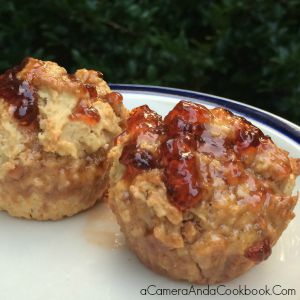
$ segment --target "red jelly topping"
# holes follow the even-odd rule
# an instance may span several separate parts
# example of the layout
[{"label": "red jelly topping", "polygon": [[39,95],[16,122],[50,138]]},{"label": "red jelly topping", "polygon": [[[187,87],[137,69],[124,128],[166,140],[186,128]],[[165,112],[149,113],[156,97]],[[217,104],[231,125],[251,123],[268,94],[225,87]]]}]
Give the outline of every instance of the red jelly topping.
[{"label": "red jelly topping", "polygon": [[151,153],[145,150],[143,150],[137,147],[136,144],[129,144],[124,147],[123,150],[122,154],[120,158],[120,162],[127,166],[125,177],[130,178],[134,177],[136,175],[142,170],[147,170],[152,169],[156,167],[156,161]]},{"label": "red jelly topping", "polygon": [[[99,113],[97,109],[90,104],[97,99],[98,95],[97,90],[94,84],[85,83],[81,84],[83,83],[73,74],[68,74],[69,79],[73,81],[78,83],[80,90],[79,88],[80,93],[79,97],[83,99],[79,100],[71,115],[69,117],[70,120],[74,121],[79,120],[84,122],[88,124],[89,125],[93,125],[97,124],[100,120],[101,118]],[[87,95],[89,96],[89,101],[85,100]]]},{"label": "red jelly topping", "polygon": [[121,94],[117,92],[112,92],[107,94],[106,94],[105,98],[109,104],[113,107],[115,106],[119,106],[122,102],[123,98]]},{"label": "red jelly topping", "polygon": [[265,136],[264,135],[261,130],[252,125],[248,125],[250,126],[244,126],[243,128],[239,128],[237,132],[237,144],[239,149],[244,149],[250,147],[257,147],[260,143],[260,139]]},{"label": "red jelly topping", "polygon": [[248,248],[245,252],[245,257],[256,262],[259,262],[265,260],[269,257],[271,253],[271,249],[270,242],[268,238],[263,239],[263,240],[256,243],[252,246]]},{"label": "red jelly topping", "polygon": [[189,135],[185,135],[187,136],[181,136],[173,138],[171,138],[162,143],[161,148],[161,158],[164,165],[168,165],[168,161],[176,159],[177,160],[191,156],[192,152],[196,147],[196,140],[192,137]]},{"label": "red jelly topping", "polygon": [[166,140],[161,146],[162,164],[164,168],[164,181],[172,202],[178,207],[183,210],[193,206],[201,200],[201,183],[198,171],[196,158],[194,154],[197,148],[199,136],[204,131],[204,124],[209,122],[212,116],[209,110],[203,106],[181,100],[166,117],[164,121],[166,128]]},{"label": "red jelly topping", "polygon": [[100,117],[99,113],[96,108],[93,107],[89,105],[84,101],[83,100],[78,103],[70,117],[71,120],[80,120],[85,122],[90,125],[94,125],[100,121]]},{"label": "red jelly topping", "polygon": [[[230,185],[238,185],[247,179],[241,159],[237,154],[246,149],[251,149],[258,146],[265,137],[262,132],[250,123],[237,117],[223,109],[212,110],[213,114],[203,106],[181,100],[165,118],[163,122],[161,118],[146,105],[137,108],[132,111],[127,123],[128,143],[124,148],[120,160],[127,168],[126,179],[130,178],[146,170],[160,167],[163,171],[163,179],[170,199],[179,209],[183,210],[195,206],[202,198],[203,193],[208,189],[207,182],[213,177],[221,177]],[[228,137],[213,133],[210,129],[210,124],[215,117],[225,122],[232,122],[237,128],[236,135]],[[206,171],[201,171],[196,153],[202,153],[217,158],[225,167],[226,171],[218,171],[213,168]],[[138,141],[145,139],[148,133],[159,141],[160,147],[152,153],[140,148]]]},{"label": "red jelly topping", "polygon": [[243,118],[241,117],[235,117],[235,119],[240,120],[241,120],[236,133],[236,139],[234,145],[234,149],[236,153],[241,154],[246,153],[255,152],[257,147],[269,139],[269,137],[264,135],[262,131]]},{"label": "red jelly topping", "polygon": [[164,172],[164,181],[171,200],[177,207],[183,210],[192,207],[198,203],[201,199],[201,187],[199,179],[199,175],[196,166],[197,165],[196,158],[192,155],[186,158],[177,160],[173,160],[168,163],[165,167]]},{"label": "red jelly topping", "polygon": [[133,110],[132,111],[129,118],[127,122],[127,131],[131,134],[136,136],[141,133],[149,131],[153,133],[161,133],[162,129],[162,118],[156,113],[150,109],[147,105],[143,105]]},{"label": "red jelly topping", "polygon": [[127,170],[125,176],[127,178],[131,178],[136,175],[143,170],[147,170],[155,168],[158,166],[157,159],[154,155],[149,152],[145,150],[140,148],[137,144],[138,137],[143,134],[152,133],[159,133],[162,129],[162,118],[158,114],[153,111],[146,105],[133,109],[127,121],[127,131],[130,135],[130,139],[129,144],[124,146],[122,154],[120,158],[120,162],[127,166]]},{"label": "red jelly topping", "polygon": [[198,151],[204,153],[209,154],[215,157],[220,157],[226,155],[226,152],[229,146],[224,138],[220,137],[212,137],[209,131],[205,130],[204,130],[201,136],[201,138],[198,147]]},{"label": "red jelly topping", "polygon": [[211,115],[210,111],[205,107],[199,104],[196,104],[185,101],[180,101],[174,108],[166,117],[164,121],[167,126],[168,135],[171,136],[188,133],[199,134],[202,132],[204,123],[209,122]]},{"label": "red jelly topping", "polygon": [[[32,63],[28,69],[26,75],[26,80],[20,80],[17,75],[27,64],[29,60],[25,59],[19,66],[6,71],[4,74],[0,75],[0,96],[14,108],[13,112],[13,116],[18,119],[21,125],[29,125],[36,121],[39,112],[38,110],[37,95],[36,90],[32,82],[36,73],[35,70],[43,65],[43,63],[39,61]],[[97,110],[85,102],[86,101],[80,100],[70,117],[71,120],[81,120],[91,125],[92,125],[100,121],[100,116]],[[78,82],[81,86],[80,90],[84,96],[88,93],[91,100],[97,97],[97,91],[94,85],[86,84],[82,84],[73,74],[68,75],[70,80]]]},{"label": "red jelly topping", "polygon": [[97,91],[95,86],[90,84],[84,84],[85,89],[87,90],[91,99],[93,99],[97,98]]},{"label": "red jelly topping", "polygon": [[195,166],[197,165],[196,159],[193,153],[196,148],[196,142],[191,136],[188,135],[184,136],[180,136],[166,140],[161,146],[161,161],[164,168],[164,175],[163,179],[170,197],[170,199],[175,205],[181,209],[189,208],[196,204],[200,199],[200,187],[198,170]]},{"label": "red jelly topping", "polygon": [[115,113],[115,114],[119,116],[123,114],[122,108],[122,104],[123,98],[121,94],[117,92],[112,92],[105,95],[104,100],[105,101],[110,104]]},{"label": "red jelly topping", "polygon": [[[35,121],[37,117],[38,113],[38,107],[37,102],[36,91],[32,85],[30,84],[32,79],[33,74],[27,74],[27,80],[24,81],[17,78],[17,74],[26,64],[28,60],[24,60],[19,67],[16,67],[6,71],[4,74],[0,75],[0,97],[2,98],[12,106],[14,107],[14,111],[13,116],[19,120],[20,124],[25,126],[29,125]],[[36,62],[36,66],[33,66],[32,70],[41,65]]]}]

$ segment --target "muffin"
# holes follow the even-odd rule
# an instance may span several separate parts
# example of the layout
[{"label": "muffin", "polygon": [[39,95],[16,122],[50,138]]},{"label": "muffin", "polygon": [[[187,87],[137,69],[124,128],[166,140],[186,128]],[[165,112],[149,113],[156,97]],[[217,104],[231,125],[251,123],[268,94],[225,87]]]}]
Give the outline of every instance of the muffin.
[{"label": "muffin", "polygon": [[67,216],[71,216],[94,205],[96,201],[100,200],[108,185],[107,154],[113,143],[113,139],[122,132],[126,113],[120,94],[112,92],[104,80],[100,72],[85,69],[77,70],[75,74],[68,74],[65,69],[52,62],[28,58],[23,61],[20,66],[14,67],[0,76],[0,210],[4,210],[13,216],[41,220],[55,220]]},{"label": "muffin", "polygon": [[218,283],[233,279],[269,257],[272,248],[294,215],[293,210],[298,198],[291,195],[299,169],[299,160],[288,157],[288,153],[275,145],[272,140],[256,127],[246,120],[222,108],[208,109],[202,105],[181,101],[175,107],[164,119],[146,106],[142,106],[131,111],[125,131],[117,140],[109,155],[112,165],[110,177],[109,203],[131,248],[145,265],[156,271],[172,278],[200,284]]}]

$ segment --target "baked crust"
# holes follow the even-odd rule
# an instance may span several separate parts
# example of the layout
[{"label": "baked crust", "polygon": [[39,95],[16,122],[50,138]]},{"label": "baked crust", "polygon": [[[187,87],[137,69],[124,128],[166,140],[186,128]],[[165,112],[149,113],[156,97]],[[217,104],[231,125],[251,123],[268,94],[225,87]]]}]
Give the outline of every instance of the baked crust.
[{"label": "baked crust", "polygon": [[6,211],[12,216],[38,220],[56,220],[76,214],[93,206],[97,201],[101,200],[103,195],[107,188],[107,165],[104,160],[106,158],[104,153],[96,153],[92,156],[76,160],[70,157],[58,157],[50,153],[42,152],[31,153],[31,156],[26,161],[16,165],[14,169],[10,170],[5,177],[0,182],[0,209]]},{"label": "baked crust", "polygon": [[[112,165],[110,177],[109,203],[131,248],[145,265],[158,272],[172,278],[202,284],[225,282],[242,274],[269,256],[272,248],[294,215],[293,209],[296,204],[298,196],[291,195],[299,169],[299,160],[288,157],[288,153],[275,145],[270,138],[259,132],[259,140],[247,147],[236,140],[236,131],[243,134],[252,130],[256,132],[256,127],[242,118],[238,117],[223,109],[216,108],[210,111],[211,117],[203,126],[200,136],[193,133],[193,137],[203,140],[190,155],[187,150],[189,144],[170,144],[167,136],[170,126],[166,121],[173,112],[172,110],[162,123],[152,121],[146,130],[144,124],[151,121],[146,118],[135,119],[134,132],[130,126],[130,118],[127,132],[119,138],[118,143],[109,154]],[[170,186],[167,176],[176,176],[176,184],[181,186],[181,192],[185,187],[179,174],[189,175],[189,185],[194,193],[196,184],[190,177],[198,173],[196,180],[201,180],[200,188],[201,196],[196,201],[186,193],[183,198],[177,199],[173,197],[176,186]],[[185,157],[195,157],[194,173],[188,169],[183,169],[182,165],[170,175],[166,171],[169,165],[173,165],[176,158],[181,163]],[[165,165],[164,161],[170,153],[164,154],[164,143],[169,143],[169,149],[175,150]],[[148,108],[138,108],[131,113],[131,118],[137,116],[137,110],[143,110],[144,117],[152,114]],[[184,157],[178,158],[179,145],[183,150]],[[177,121],[181,128],[188,128],[187,125]],[[185,202],[188,198],[192,200],[192,205]],[[163,130],[154,132],[153,128],[157,130],[160,125]],[[172,142],[179,137],[172,134]],[[135,147],[129,147],[135,141]]]},{"label": "baked crust", "polygon": [[19,66],[7,71],[0,77],[0,210],[4,210],[13,216],[41,220],[56,220],[66,216],[71,216],[94,205],[96,201],[100,200],[107,187],[108,181],[108,166],[106,160],[108,151],[111,147],[114,139],[121,131],[127,112],[122,103],[121,95],[117,95],[119,100],[114,107],[112,102],[107,99],[108,95],[114,94],[102,78],[102,74],[92,70],[81,69],[74,74],[68,74],[66,70],[55,63],[28,58]]}]

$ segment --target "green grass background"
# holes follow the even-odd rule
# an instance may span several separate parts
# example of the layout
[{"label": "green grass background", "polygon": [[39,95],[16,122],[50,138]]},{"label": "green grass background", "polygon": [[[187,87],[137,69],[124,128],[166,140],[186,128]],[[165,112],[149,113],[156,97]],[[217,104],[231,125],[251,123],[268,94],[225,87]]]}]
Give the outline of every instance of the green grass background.
[{"label": "green grass background", "polygon": [[201,1],[157,0],[131,1],[56,0],[50,1],[0,1],[0,72],[19,62],[27,55],[56,61],[71,71],[83,67],[101,70],[104,74],[107,81],[113,83],[135,83],[159,85],[190,89],[231,98],[257,106],[282,116],[300,125],[300,1],[218,0]]}]

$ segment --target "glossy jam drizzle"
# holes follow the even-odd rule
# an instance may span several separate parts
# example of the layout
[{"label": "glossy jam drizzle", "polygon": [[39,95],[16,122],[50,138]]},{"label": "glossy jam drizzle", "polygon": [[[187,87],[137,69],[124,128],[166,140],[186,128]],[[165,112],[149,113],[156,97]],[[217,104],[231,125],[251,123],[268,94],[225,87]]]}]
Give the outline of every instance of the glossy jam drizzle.
[{"label": "glossy jam drizzle", "polygon": [[112,107],[113,107],[121,105],[123,98],[121,94],[117,92],[113,92],[106,94],[105,99]]},{"label": "glossy jam drizzle", "polygon": [[122,154],[120,158],[120,162],[126,166],[126,172],[125,177],[130,179],[142,171],[152,169],[158,167],[157,157],[146,150],[141,148],[137,145],[137,141],[138,137],[144,133],[162,133],[162,120],[160,116],[154,112],[146,105],[139,107],[132,110],[130,116],[127,121],[127,130],[130,135],[130,139],[127,145],[123,149]]},{"label": "glossy jam drizzle", "polygon": [[249,148],[255,148],[266,138],[262,131],[243,118],[239,117],[235,117],[235,119],[240,120],[240,125],[237,130],[236,135],[236,144],[234,149],[238,152],[245,150]]},{"label": "glossy jam drizzle", "polygon": [[211,115],[208,109],[203,106],[181,100],[165,118],[164,121],[166,128],[166,135],[165,140],[161,145],[162,166],[164,169],[164,175],[163,179],[165,183],[171,201],[178,207],[183,210],[192,207],[201,200],[201,180],[197,165],[197,160],[195,153],[197,146],[197,142],[204,129],[204,124],[210,121]]},{"label": "glossy jam drizzle", "polygon": [[155,133],[162,133],[162,118],[156,113],[150,109],[147,105],[143,105],[133,110],[130,115],[127,122],[127,130],[132,136],[136,137],[141,134],[148,132]]},{"label": "glossy jam drizzle", "polygon": [[97,98],[97,91],[95,86],[90,84],[84,84],[84,88],[88,91],[90,98],[93,99]]},{"label": "glossy jam drizzle", "polygon": [[89,125],[93,125],[97,124],[100,120],[100,116],[98,111],[97,110],[97,109],[87,103],[83,100],[82,100],[78,102],[78,103],[70,116],[70,120],[79,120],[84,122],[88,124]]},{"label": "glossy jam drizzle", "polygon": [[[172,202],[180,208],[184,209],[194,205],[201,199],[201,186],[199,180],[199,175],[196,167],[197,163],[194,153],[197,147],[196,136],[203,131],[203,124],[208,121],[211,116],[209,110],[202,106],[182,101],[175,107],[165,119],[163,125],[161,117],[154,112],[145,105],[133,110],[127,122],[127,130],[130,136],[130,141],[124,148],[120,158],[120,162],[127,166],[127,171],[125,176],[131,178],[141,171],[156,168],[164,168],[164,173],[163,179],[167,188],[168,193]],[[150,132],[159,135],[161,140],[161,144],[160,148],[155,155],[139,148],[136,143],[139,136]]]},{"label": "glossy jam drizzle", "polygon": [[256,243],[252,246],[248,248],[245,252],[245,257],[256,262],[259,262],[265,260],[269,257],[271,253],[271,249],[270,242],[268,238],[263,239],[263,240]]},{"label": "glossy jam drizzle", "polygon": [[[7,70],[4,74],[0,75],[0,98],[9,103],[13,108],[13,116],[19,121],[21,125],[26,126],[32,124],[36,120],[38,113],[38,109],[36,91],[31,84],[31,80],[33,79],[33,73],[27,75],[27,80],[24,81],[17,78],[18,72],[21,71],[26,64],[28,60],[24,60],[20,66]],[[32,69],[41,65],[37,63]]]},{"label": "glossy jam drizzle", "polygon": [[[99,122],[101,118],[99,113],[97,109],[90,104],[97,99],[98,95],[97,90],[94,84],[87,83],[83,83],[73,74],[68,74],[68,78],[72,81],[78,84],[79,98],[80,99],[74,109],[72,113],[69,117],[70,120],[75,121],[82,121],[89,125],[94,125]],[[89,98],[87,101],[87,94]]]},{"label": "glossy jam drizzle", "polygon": [[127,166],[127,171],[125,176],[128,178],[132,178],[135,176],[141,172],[139,171],[153,169],[158,165],[156,165],[156,161],[153,155],[149,152],[145,150],[143,150],[138,147],[137,147],[136,143],[132,143],[134,144],[129,144],[124,147],[122,154],[120,158],[120,162]]},{"label": "glossy jam drizzle", "polygon": [[[39,111],[38,109],[37,92],[32,82],[36,73],[37,68],[43,66],[43,62],[35,60],[25,59],[20,65],[11,69],[6,71],[4,74],[0,75],[0,98],[2,98],[13,107],[13,116],[24,126],[28,126],[36,121]],[[84,100],[80,100],[74,110],[70,118],[72,120],[81,120],[91,125],[92,125],[100,121],[100,116],[97,110]],[[78,83],[81,96],[88,94],[91,101],[97,97],[97,91],[94,85],[88,84],[84,84],[72,74],[67,74],[70,80]],[[26,80],[21,80],[18,78],[18,74],[28,63],[30,64],[26,71]]]},{"label": "glossy jam drizzle", "polygon": [[122,104],[123,98],[121,94],[117,92],[112,92],[105,95],[104,101],[108,102],[114,111],[117,116],[121,116],[121,120],[122,119],[124,118],[122,117],[124,113]]},{"label": "glossy jam drizzle", "polygon": [[[223,109],[209,110],[203,106],[181,100],[165,118],[163,122],[159,116],[145,105],[133,110],[127,122],[127,131],[129,135],[129,140],[124,148],[119,161],[126,166],[125,178],[130,179],[145,170],[159,168],[163,169],[163,179],[170,199],[179,209],[184,210],[194,206],[202,199],[204,194],[211,184],[211,176],[221,177],[230,185],[238,185],[247,179],[240,156],[245,155],[246,150],[256,149],[262,141],[266,138],[260,130],[245,120],[235,116],[231,113]],[[230,138],[219,135],[214,136],[209,128],[210,122],[215,118],[229,118],[223,122],[235,122],[234,127],[236,131]],[[200,170],[197,153],[203,153],[209,156],[216,157],[225,167],[225,172],[221,174]],[[158,135],[160,146],[158,150],[152,153],[140,148],[138,144],[139,137],[148,134]]]},{"label": "glossy jam drizzle", "polygon": [[195,104],[190,102],[184,101],[180,101],[168,115],[166,116],[164,121],[167,126],[167,133],[169,137],[172,136],[180,135],[188,133],[192,133],[198,135],[202,133],[204,127],[203,126],[204,123],[209,122],[211,115],[210,111],[205,107],[199,104]]}]

